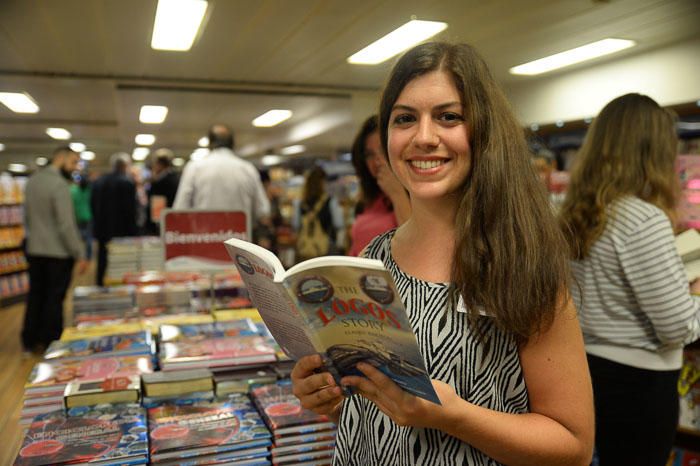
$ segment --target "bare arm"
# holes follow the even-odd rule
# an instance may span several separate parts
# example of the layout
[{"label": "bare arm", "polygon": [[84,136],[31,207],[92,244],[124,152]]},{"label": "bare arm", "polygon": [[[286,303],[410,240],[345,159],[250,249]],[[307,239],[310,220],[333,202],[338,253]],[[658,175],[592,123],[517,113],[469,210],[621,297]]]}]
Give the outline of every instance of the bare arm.
[{"label": "bare arm", "polygon": [[551,465],[589,465],[592,454],[594,430],[592,389],[580,330],[572,304],[568,302],[565,309],[559,313],[550,329],[534,338],[520,349],[520,357],[530,402],[530,414],[512,414],[500,412],[474,405],[459,397],[452,387],[442,382],[432,381],[443,406],[438,406],[415,397],[403,391],[380,372],[367,364],[357,364],[367,377],[345,377],[341,383],[356,386],[365,397],[375,402],[380,409],[400,425],[434,428],[441,430],[473,446],[499,462],[510,465],[536,466]]}]

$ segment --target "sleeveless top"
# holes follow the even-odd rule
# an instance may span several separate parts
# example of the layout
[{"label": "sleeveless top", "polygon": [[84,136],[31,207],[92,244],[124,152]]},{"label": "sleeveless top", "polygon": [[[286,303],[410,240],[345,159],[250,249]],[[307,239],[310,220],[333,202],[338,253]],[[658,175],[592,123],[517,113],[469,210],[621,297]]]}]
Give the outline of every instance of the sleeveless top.
[{"label": "sleeveless top", "polygon": [[[512,336],[499,330],[488,317],[483,317],[478,325],[484,330],[480,340],[477,330],[469,325],[466,313],[454,310],[449,297],[449,284],[421,281],[401,271],[391,256],[391,242],[395,229],[373,239],[367,248],[366,257],[381,260],[392,275],[414,331],[430,377],[450,384],[460,397],[476,405],[507,413],[525,413],[529,411],[528,395],[524,380],[517,346]],[[495,465],[500,464],[463,441],[438,430],[397,426],[372,403],[358,394],[345,399],[338,428],[333,466],[426,465]]]}]

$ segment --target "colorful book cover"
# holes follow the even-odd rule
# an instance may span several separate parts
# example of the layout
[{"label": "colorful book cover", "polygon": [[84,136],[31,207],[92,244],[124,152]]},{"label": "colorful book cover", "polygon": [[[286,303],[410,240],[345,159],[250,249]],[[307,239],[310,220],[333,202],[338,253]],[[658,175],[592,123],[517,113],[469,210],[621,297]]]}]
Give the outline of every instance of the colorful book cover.
[{"label": "colorful book cover", "polygon": [[25,386],[25,393],[40,392],[58,392],[63,393],[66,385],[70,382],[77,381],[88,381],[103,380],[109,378],[130,376],[153,371],[150,357],[142,356],[123,356],[125,357],[95,358],[80,360],[59,360],[37,363],[32,370]]},{"label": "colorful book cover", "polygon": [[296,398],[292,392],[292,385],[288,382],[281,382],[273,384],[265,385],[251,389],[251,397],[260,410],[265,420],[273,433],[279,429],[294,426],[330,422],[327,416],[317,414],[312,411],[302,407],[300,401]]},{"label": "colorful book cover", "polygon": [[112,335],[136,333],[145,329],[144,325],[140,322],[136,321],[128,321],[125,323],[118,323],[107,325],[106,324],[93,326],[79,327],[65,327],[60,338],[61,341],[69,341],[93,338]]},{"label": "colorful book cover", "polygon": [[159,331],[159,337],[161,342],[189,341],[196,341],[217,338],[231,337],[243,335],[258,335],[258,330],[254,323],[249,319],[240,319],[235,321],[215,322],[202,324],[178,325],[165,324],[160,326]]},{"label": "colorful book cover", "polygon": [[89,408],[76,408],[68,411],[67,415],[62,412],[54,412],[37,416],[31,424],[15,461],[14,466],[36,466],[80,463],[117,464],[146,464],[148,457],[148,443],[145,410],[136,404],[109,406],[105,405]]},{"label": "colorful book cover", "polygon": [[256,409],[246,397],[240,396],[222,402],[200,403],[184,406],[166,405],[148,410],[148,416],[151,459],[157,461],[170,458],[181,458],[203,454],[212,454],[270,444],[271,435]]},{"label": "colorful book cover", "polygon": [[150,333],[146,331],[141,331],[134,333],[113,335],[68,341],[53,341],[47,349],[44,355],[44,359],[48,360],[57,359],[72,359],[111,356],[132,355],[140,354],[148,355],[153,353],[153,341]]},{"label": "colorful book cover", "polygon": [[311,354],[321,354],[327,369],[338,381],[345,375],[363,375],[356,368],[357,362],[365,362],[374,366],[407,392],[435,403],[441,404],[429,376],[414,333],[392,276],[380,260],[343,256],[328,256],[311,259],[297,264],[286,271],[276,256],[266,249],[245,241],[233,238],[224,243],[265,323],[285,354],[296,360]]},{"label": "colorful book cover", "polygon": [[140,399],[141,387],[141,379],[139,375],[133,375],[121,377],[112,377],[101,380],[89,381],[75,381],[68,383],[65,390],[64,401],[65,407],[68,409],[79,406],[85,406],[106,403],[138,403]]},{"label": "colorful book cover", "polygon": [[275,361],[275,350],[266,341],[263,337],[255,336],[241,336],[234,338],[217,338],[198,341],[186,341],[163,343],[160,349],[160,358],[162,367],[175,366],[183,368],[190,367],[199,367],[227,365],[242,365],[264,363]]}]

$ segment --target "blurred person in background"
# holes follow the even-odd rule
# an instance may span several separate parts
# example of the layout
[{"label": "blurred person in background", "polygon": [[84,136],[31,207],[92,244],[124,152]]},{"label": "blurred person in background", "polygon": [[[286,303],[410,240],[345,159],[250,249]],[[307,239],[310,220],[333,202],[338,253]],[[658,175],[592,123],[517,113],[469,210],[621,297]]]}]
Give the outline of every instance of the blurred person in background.
[{"label": "blurred person in background", "polygon": [[280,195],[279,188],[273,184],[267,171],[260,171],[261,180],[270,204],[270,215],[266,217],[256,225],[253,235],[256,243],[276,254],[278,253],[278,244],[277,237],[278,229],[283,226],[285,222],[280,210]]},{"label": "blurred person in background", "polygon": [[92,222],[91,199],[91,187],[88,172],[80,173],[78,181],[72,184],[70,188],[72,198],[79,232],[84,243],[86,252],[85,256],[88,261],[92,259]]},{"label": "blurred person in background", "polygon": [[679,398],[677,383],[682,363],[683,346],[700,337],[700,302],[690,292],[686,273],[675,246],[674,227],[679,188],[675,166],[677,143],[674,117],[648,96],[628,93],[608,103],[591,125],[573,168],[568,192],[560,212],[560,222],[573,254],[572,268],[576,280],[571,292],[579,313],[593,385],[596,420],[595,444],[600,466],[635,465],[663,466],[669,458],[678,424]]},{"label": "blurred person in background", "polygon": [[316,166],[306,174],[301,200],[295,206],[292,224],[297,233],[296,244],[296,261],[298,262],[315,257],[338,254],[338,237],[342,235],[343,225],[343,217],[342,210],[336,198],[328,193],[325,171],[320,166]]},{"label": "blurred person in background", "polygon": [[356,257],[372,239],[380,234],[397,227],[407,220],[411,213],[411,207],[408,194],[394,174],[388,163],[387,158],[381,146],[377,115],[373,115],[365,121],[355,139],[352,149],[352,162],[360,182],[361,190],[361,199],[356,209],[356,217],[350,231],[350,247],[348,254]]},{"label": "blurred person in background", "polygon": [[49,166],[39,170],[28,179],[25,192],[25,214],[26,252],[29,268],[29,290],[21,338],[25,355],[31,352],[41,354],[51,341],[59,339],[63,329],[63,302],[72,277],[72,273],[76,260],[78,272],[82,274],[86,271],[85,248],[81,241],[70,191],[71,174],[76,171],[79,155],[67,146],[55,149]]},{"label": "blurred person in background", "polygon": [[110,159],[112,171],[98,178],[93,185],[91,202],[93,217],[93,236],[98,240],[98,247],[96,281],[98,286],[104,286],[104,277],[107,266],[107,245],[112,238],[134,236],[138,235],[137,220],[137,198],[136,185],[130,177],[129,170],[131,159],[127,153],[114,153]]},{"label": "blurred person in background", "polygon": [[208,133],[210,153],[201,159],[190,161],[183,170],[173,207],[179,210],[186,209],[232,211],[240,211],[246,213],[250,226],[254,229],[257,223],[270,214],[270,204],[260,179],[260,174],[254,165],[233,153],[234,143],[234,133],[227,125],[215,124],[210,128]]},{"label": "blurred person in background", "polygon": [[173,170],[172,165],[173,153],[170,149],[162,148],[157,150],[154,154],[151,170],[151,179],[150,186],[148,190],[148,207],[147,212],[148,216],[147,227],[148,234],[155,235],[160,235],[160,214],[163,209],[172,207],[175,201],[180,179],[179,174]]}]

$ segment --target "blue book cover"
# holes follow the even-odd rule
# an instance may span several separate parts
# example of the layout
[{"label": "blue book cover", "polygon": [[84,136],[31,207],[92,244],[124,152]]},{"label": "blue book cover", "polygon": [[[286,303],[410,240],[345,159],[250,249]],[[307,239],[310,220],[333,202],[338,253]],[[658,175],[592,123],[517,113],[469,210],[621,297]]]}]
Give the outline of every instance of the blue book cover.
[{"label": "blue book cover", "polygon": [[148,410],[150,450],[152,460],[160,460],[176,458],[185,458],[207,454],[212,454],[261,446],[271,445],[271,435],[257,410],[246,396],[240,395],[221,402],[202,402],[189,405],[165,405]]},{"label": "blue book cover", "polygon": [[338,381],[345,375],[362,375],[356,368],[357,362],[365,362],[376,367],[405,391],[435,403],[441,404],[429,377],[414,333],[392,276],[380,260],[343,256],[327,256],[306,260],[285,271],[278,258],[268,250],[248,242],[233,238],[224,242],[249,291],[250,295],[266,325],[286,355],[296,360],[309,354],[321,354],[327,369]]},{"label": "blue book cover", "polygon": [[44,359],[48,360],[61,359],[65,360],[130,355],[153,355],[153,343],[151,334],[147,331],[111,335],[67,341],[56,340],[51,343],[44,354]]},{"label": "blue book cover", "polygon": [[32,422],[14,464],[16,466],[32,466],[55,465],[78,463],[121,464],[146,464],[148,460],[148,432],[145,409],[136,404],[124,404],[120,405],[100,405],[89,407],[71,408],[65,415],[61,410],[37,416]]},{"label": "blue book cover", "polygon": [[229,321],[195,324],[181,324],[177,325],[169,324],[164,324],[159,327],[159,338],[161,342],[197,341],[235,336],[255,335],[259,334],[258,330],[254,323],[251,319],[241,319]]}]

